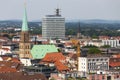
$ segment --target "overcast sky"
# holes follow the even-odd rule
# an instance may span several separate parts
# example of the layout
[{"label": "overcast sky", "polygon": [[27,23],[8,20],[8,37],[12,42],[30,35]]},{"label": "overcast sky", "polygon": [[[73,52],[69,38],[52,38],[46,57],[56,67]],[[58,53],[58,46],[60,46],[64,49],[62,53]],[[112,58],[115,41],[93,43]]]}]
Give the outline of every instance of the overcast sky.
[{"label": "overcast sky", "polygon": [[120,0],[5,0],[0,0],[0,20],[6,20],[15,19],[19,19],[21,20],[23,16],[24,6],[24,2],[26,1],[27,4],[27,8],[28,20],[41,20],[41,19],[44,15],[53,14],[55,13],[55,8],[59,7],[61,10],[61,14],[67,19],[97,19],[114,20],[120,20]]}]

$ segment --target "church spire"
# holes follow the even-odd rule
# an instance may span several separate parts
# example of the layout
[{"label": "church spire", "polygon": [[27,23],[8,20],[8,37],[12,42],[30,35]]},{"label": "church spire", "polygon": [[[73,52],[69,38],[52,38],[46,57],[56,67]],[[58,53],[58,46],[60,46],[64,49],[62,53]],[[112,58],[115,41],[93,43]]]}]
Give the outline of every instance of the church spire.
[{"label": "church spire", "polygon": [[22,25],[22,31],[28,31],[28,26],[27,17],[26,6],[25,4],[24,13]]}]

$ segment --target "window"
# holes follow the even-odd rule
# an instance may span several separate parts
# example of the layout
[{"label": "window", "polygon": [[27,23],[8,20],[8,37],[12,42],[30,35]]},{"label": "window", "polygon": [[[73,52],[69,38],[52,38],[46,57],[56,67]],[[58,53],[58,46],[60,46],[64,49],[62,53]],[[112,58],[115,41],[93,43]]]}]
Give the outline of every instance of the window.
[{"label": "window", "polygon": [[93,74],[91,78],[93,79],[90,80],[95,80],[95,78]]},{"label": "window", "polygon": [[103,77],[102,75],[102,79],[105,79],[104,75]]},{"label": "window", "polygon": [[95,61],[95,59],[91,60],[94,61]]},{"label": "window", "polygon": [[103,61],[103,59],[100,60]]},{"label": "window", "polygon": [[99,59],[95,60],[98,61],[99,61]]},{"label": "window", "polygon": [[91,59],[88,59],[88,61],[91,61]]}]

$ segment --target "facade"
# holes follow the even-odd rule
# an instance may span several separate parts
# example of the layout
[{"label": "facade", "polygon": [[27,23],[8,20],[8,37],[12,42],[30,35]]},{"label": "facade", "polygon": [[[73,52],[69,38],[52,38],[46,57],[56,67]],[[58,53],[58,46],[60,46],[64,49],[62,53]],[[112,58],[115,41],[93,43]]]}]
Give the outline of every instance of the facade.
[{"label": "facade", "polygon": [[87,76],[87,79],[90,80],[120,80],[120,75],[118,74],[91,74]]},{"label": "facade", "polygon": [[0,55],[4,55],[8,53],[12,53],[10,49],[6,48],[2,48],[1,50],[0,48]]},{"label": "facade", "polygon": [[85,46],[90,45],[99,47],[103,46],[102,41],[103,40],[99,40],[95,39],[97,40],[85,40],[81,43],[85,44],[81,46]]},{"label": "facade", "polygon": [[110,45],[112,47],[120,47],[120,37],[118,36],[119,37],[115,37],[103,36],[99,36],[99,39],[102,40],[102,44],[105,45]]},{"label": "facade", "polygon": [[120,41],[117,39],[110,39],[108,40],[102,40],[103,45],[110,45],[112,47],[119,47],[120,45]]},{"label": "facade", "polygon": [[32,59],[25,58],[27,59],[23,58],[24,59],[21,58],[20,60],[23,65],[26,66],[31,66],[32,65],[31,60]]},{"label": "facade", "polygon": [[56,10],[56,15],[46,15],[42,20],[42,37],[46,39],[54,38],[58,38],[61,39],[65,38],[65,18],[64,18],[60,15],[59,14],[59,9]]},{"label": "facade", "polygon": [[90,56],[88,57],[79,57],[78,60],[78,71],[91,73],[95,73],[99,70],[104,70],[102,71],[107,70],[109,70],[109,57],[99,56]]},{"label": "facade", "polygon": [[19,46],[19,54],[20,58],[25,58],[23,57],[28,58],[32,58],[30,51],[31,45],[29,39],[29,32],[28,28],[27,17],[26,10],[25,8],[23,21],[21,34]]}]

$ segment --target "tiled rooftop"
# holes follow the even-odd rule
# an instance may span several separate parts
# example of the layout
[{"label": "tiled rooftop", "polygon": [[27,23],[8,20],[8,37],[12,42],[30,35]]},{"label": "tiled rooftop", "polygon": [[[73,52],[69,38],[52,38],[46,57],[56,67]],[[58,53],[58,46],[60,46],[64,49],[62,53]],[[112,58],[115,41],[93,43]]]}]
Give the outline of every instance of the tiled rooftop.
[{"label": "tiled rooftop", "polygon": [[22,72],[10,72],[8,73],[0,73],[0,79],[3,80],[47,80],[45,76],[41,74],[32,74],[34,73],[30,74]]},{"label": "tiled rooftop", "polygon": [[49,53],[44,57],[42,61],[45,62],[52,63],[50,62],[54,63],[58,71],[70,70],[69,69],[68,67],[64,65],[65,61],[65,58],[62,53],[57,52],[55,53]]},{"label": "tiled rooftop", "polygon": [[120,57],[115,57],[117,58],[110,58],[109,63],[110,66],[113,67],[119,67],[120,65]]}]

